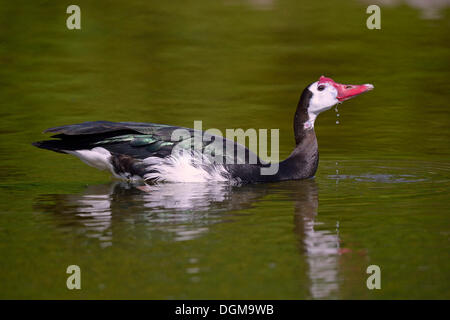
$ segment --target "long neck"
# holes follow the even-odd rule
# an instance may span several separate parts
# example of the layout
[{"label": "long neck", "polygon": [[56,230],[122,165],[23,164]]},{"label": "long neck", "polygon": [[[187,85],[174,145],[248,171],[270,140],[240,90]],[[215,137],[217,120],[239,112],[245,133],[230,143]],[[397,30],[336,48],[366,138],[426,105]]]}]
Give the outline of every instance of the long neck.
[{"label": "long neck", "polygon": [[288,180],[304,179],[313,177],[317,169],[318,165],[319,157],[317,140],[315,135],[313,123],[314,121],[308,113],[308,108],[312,93],[307,89],[303,90],[294,118],[294,130],[296,146],[288,158],[278,164],[278,170],[276,174],[272,175],[262,175],[259,166],[249,167],[244,167],[242,172],[237,173],[240,167],[234,167],[234,174],[249,181],[270,182]]},{"label": "long neck", "polygon": [[308,106],[310,94],[306,93],[303,93],[298,104],[295,114],[294,119],[294,131],[296,146],[298,146],[302,142],[309,131],[312,130],[313,132],[313,122],[308,113]]},{"label": "long neck", "polygon": [[280,163],[279,170],[277,175],[279,180],[297,179],[301,179],[313,177],[317,169],[319,157],[318,146],[313,124],[314,119],[310,119],[310,115],[308,113],[308,106],[311,96],[311,92],[306,88],[300,99],[294,118],[294,130],[296,147],[288,158]]},{"label": "long neck", "polygon": [[311,128],[303,133],[299,142],[297,143],[295,148],[288,158],[279,163],[279,169],[277,175],[277,179],[280,180],[303,179],[313,177],[317,169],[319,160],[318,145],[314,129]]}]

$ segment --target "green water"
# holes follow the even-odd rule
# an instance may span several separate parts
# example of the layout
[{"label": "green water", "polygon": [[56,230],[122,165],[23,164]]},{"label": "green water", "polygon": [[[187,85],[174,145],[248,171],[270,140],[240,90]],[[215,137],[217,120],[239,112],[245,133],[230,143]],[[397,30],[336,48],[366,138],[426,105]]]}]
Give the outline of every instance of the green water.
[{"label": "green water", "polygon": [[[204,1],[77,1],[82,13],[82,30],[68,31],[65,24],[67,3],[57,1],[0,1],[0,9],[0,298],[116,298],[161,299],[197,298],[350,299],[450,299],[449,218],[450,163],[449,140],[450,19],[448,9],[442,9],[438,19],[423,19],[419,11],[406,5],[382,8],[382,30],[366,29],[366,3],[355,1],[319,1]],[[203,120],[203,128],[280,128],[280,159],[288,156],[293,147],[292,117],[301,90],[323,74],[343,83],[373,83],[376,89],[339,106],[339,119],[333,109],[321,115],[316,123],[321,159],[315,180],[244,186],[175,184],[155,186],[149,193],[113,181],[107,174],[89,167],[74,158],[33,148],[29,143],[46,137],[40,133],[47,127],[93,120],[153,122],[192,127],[194,120]],[[81,267],[82,290],[66,289],[66,267],[74,264]],[[373,264],[381,267],[381,290],[366,289],[366,267]]]}]

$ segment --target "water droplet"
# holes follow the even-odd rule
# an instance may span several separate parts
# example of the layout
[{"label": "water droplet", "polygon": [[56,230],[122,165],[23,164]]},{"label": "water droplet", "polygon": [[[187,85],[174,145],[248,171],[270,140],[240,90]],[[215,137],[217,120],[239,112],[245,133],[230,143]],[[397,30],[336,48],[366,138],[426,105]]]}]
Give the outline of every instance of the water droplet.
[{"label": "water droplet", "polygon": [[335,115],[338,117],[341,115],[339,113]]},{"label": "water droplet", "polygon": [[336,124],[339,124],[339,120],[338,121],[337,119]]}]

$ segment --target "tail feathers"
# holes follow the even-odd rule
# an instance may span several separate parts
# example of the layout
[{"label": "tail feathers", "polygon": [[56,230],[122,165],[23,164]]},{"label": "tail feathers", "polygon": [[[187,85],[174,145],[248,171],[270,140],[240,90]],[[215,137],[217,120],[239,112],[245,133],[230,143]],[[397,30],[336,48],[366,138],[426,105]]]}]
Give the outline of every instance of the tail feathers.
[{"label": "tail feathers", "polygon": [[53,151],[60,153],[68,153],[63,150],[72,149],[64,141],[58,140],[44,140],[46,141],[41,141],[33,142],[32,145],[36,147]]}]

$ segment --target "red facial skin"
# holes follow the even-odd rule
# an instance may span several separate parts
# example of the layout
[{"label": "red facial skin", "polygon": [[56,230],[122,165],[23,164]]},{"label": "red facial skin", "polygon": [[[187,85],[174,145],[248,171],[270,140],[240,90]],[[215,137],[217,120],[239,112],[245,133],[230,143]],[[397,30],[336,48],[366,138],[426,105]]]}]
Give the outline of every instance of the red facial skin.
[{"label": "red facial skin", "polygon": [[370,84],[356,85],[349,85],[336,83],[333,79],[322,76],[321,76],[318,82],[320,84],[327,83],[333,86],[337,91],[338,92],[337,99],[342,102],[365,92],[372,90],[374,86]]}]

